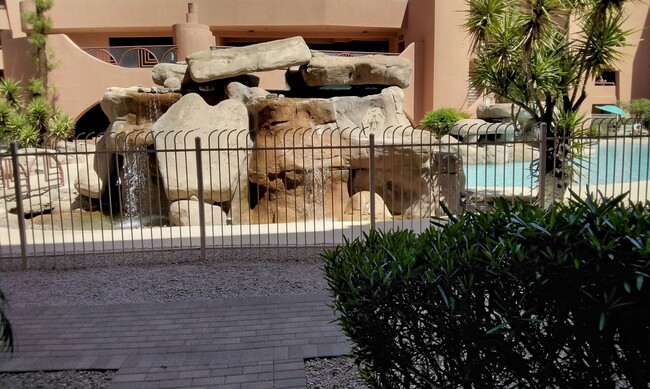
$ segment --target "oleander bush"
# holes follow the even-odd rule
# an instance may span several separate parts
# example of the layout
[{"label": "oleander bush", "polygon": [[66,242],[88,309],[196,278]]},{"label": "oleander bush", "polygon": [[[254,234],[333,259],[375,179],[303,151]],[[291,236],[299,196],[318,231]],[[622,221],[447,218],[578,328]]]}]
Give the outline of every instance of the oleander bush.
[{"label": "oleander bush", "polygon": [[372,232],[323,254],[326,277],[343,330],[353,343],[352,353],[363,377],[371,386],[379,388],[535,388],[622,387],[647,388],[650,375],[650,205],[624,204],[624,196],[596,201],[592,198],[582,200],[574,196],[569,205],[560,204],[544,209],[522,202],[497,201],[494,211],[448,215],[448,222],[435,221],[433,226],[419,236],[410,231]]}]

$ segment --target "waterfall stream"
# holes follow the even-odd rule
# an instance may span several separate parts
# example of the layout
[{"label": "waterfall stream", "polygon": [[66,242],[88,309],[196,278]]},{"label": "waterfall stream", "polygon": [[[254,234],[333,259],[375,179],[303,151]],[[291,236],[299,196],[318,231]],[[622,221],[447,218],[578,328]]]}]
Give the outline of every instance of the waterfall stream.
[{"label": "waterfall stream", "polygon": [[149,209],[143,209],[148,197],[148,185],[149,179],[148,175],[149,171],[148,163],[148,159],[145,145],[136,144],[130,146],[125,154],[123,170],[124,179],[122,213],[122,222],[128,225],[134,226],[138,226],[142,224],[142,217],[144,212],[150,213]]}]

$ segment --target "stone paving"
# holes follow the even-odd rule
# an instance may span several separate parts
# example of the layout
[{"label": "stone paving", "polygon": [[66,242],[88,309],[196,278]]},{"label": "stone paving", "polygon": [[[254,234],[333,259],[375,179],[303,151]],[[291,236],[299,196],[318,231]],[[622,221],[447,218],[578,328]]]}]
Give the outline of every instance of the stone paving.
[{"label": "stone paving", "polygon": [[109,387],[114,389],[149,388],[306,388],[304,362],[306,358],[341,356],[349,352],[350,345],[335,322],[335,314],[327,305],[331,300],[327,294],[309,295],[231,298],[211,301],[194,301],[86,306],[56,306],[11,309],[9,313],[16,337],[14,355],[0,357],[0,372],[49,371],[57,370],[118,369]]}]

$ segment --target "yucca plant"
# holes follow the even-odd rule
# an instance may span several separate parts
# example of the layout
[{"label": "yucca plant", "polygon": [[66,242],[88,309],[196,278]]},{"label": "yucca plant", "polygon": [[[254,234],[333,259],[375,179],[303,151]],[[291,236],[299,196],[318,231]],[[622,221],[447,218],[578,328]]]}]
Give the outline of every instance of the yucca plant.
[{"label": "yucca plant", "polygon": [[20,147],[34,147],[39,144],[40,136],[40,132],[38,128],[34,126],[28,115],[18,112],[16,112],[9,118],[8,127],[11,132],[12,140],[16,140]]},{"label": "yucca plant", "polygon": [[40,96],[46,96],[47,94],[46,88],[41,79],[37,78],[30,78],[28,81],[27,85],[27,89],[30,94],[32,98]]},{"label": "yucca plant", "polygon": [[62,112],[57,108],[55,108],[53,116],[49,120],[45,143],[51,147],[55,146],[57,141],[62,140],[66,140],[72,136],[75,128],[75,121],[68,115]]},{"label": "yucca plant", "polygon": [[0,98],[0,143],[6,144],[10,137],[10,131],[8,127],[9,119],[12,114],[13,114],[14,110],[6,100]]},{"label": "yucca plant", "polygon": [[34,127],[39,129],[39,133],[43,134],[47,133],[50,121],[53,115],[53,108],[51,103],[45,98],[41,96],[31,99],[26,108],[26,113],[29,120]]},{"label": "yucca plant", "polygon": [[0,78],[0,97],[12,106],[13,108],[18,109],[22,106],[23,98],[23,92],[21,83],[19,81],[9,78]]},{"label": "yucca plant", "polygon": [[[531,115],[534,122],[546,123],[549,136],[569,137],[582,123],[575,115],[579,110],[587,95],[586,89],[593,79],[608,70],[615,69],[619,60],[629,32],[623,29],[625,0],[466,0],[469,9],[465,26],[472,41],[472,51],[476,65],[470,79],[470,86],[507,99]],[[547,177],[541,183],[549,186],[546,191],[551,200],[562,198],[571,178],[564,174],[565,168],[570,161],[571,146],[567,140],[549,140],[546,149],[546,170],[540,174]]]}]

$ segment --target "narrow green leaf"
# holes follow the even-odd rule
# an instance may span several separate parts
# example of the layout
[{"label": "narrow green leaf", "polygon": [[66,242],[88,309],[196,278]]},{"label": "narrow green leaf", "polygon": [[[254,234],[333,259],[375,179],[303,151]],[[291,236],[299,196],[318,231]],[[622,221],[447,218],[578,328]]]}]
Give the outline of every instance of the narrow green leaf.
[{"label": "narrow green leaf", "polygon": [[644,276],[643,274],[639,274],[637,277],[636,282],[636,286],[638,291],[640,291],[642,287],[644,280]]},{"label": "narrow green leaf", "polygon": [[599,331],[603,331],[604,327],[605,327],[605,323],[606,317],[604,312],[602,312],[600,316],[599,323]]},{"label": "narrow green leaf", "polygon": [[500,324],[487,331],[486,334],[489,335],[497,332],[502,328],[508,324],[505,322],[504,322]]},{"label": "narrow green leaf", "polygon": [[444,301],[446,306],[449,308],[449,302],[445,292],[444,292],[443,288],[439,285],[437,285],[437,287]]},{"label": "narrow green leaf", "polygon": [[625,290],[629,293],[631,293],[631,289],[630,284],[626,281],[624,281],[623,285]]}]

